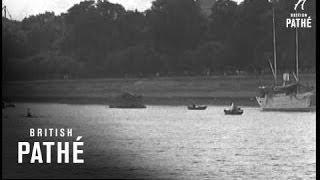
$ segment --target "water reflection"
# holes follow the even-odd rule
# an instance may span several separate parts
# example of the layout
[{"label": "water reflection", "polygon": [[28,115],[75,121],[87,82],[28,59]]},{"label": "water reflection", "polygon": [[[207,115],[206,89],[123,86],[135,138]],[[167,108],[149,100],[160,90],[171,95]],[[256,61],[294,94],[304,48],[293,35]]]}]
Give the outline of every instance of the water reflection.
[{"label": "water reflection", "polygon": [[[16,144],[6,140],[10,144],[5,148],[7,167],[2,168],[6,177],[12,177],[11,173],[19,169],[21,176],[31,172],[39,177],[50,177],[54,176],[61,177],[61,170],[66,177],[134,178],[189,179],[292,179],[300,178],[305,179],[315,179],[316,117],[314,112],[307,113],[261,112],[258,108],[248,107],[243,107],[245,113],[241,116],[226,116],[223,111],[224,107],[210,106],[204,111],[188,111],[186,107],[180,106],[150,106],[146,109],[110,109],[106,106],[96,105],[31,104],[17,104],[16,108],[3,111],[3,120],[5,135],[9,137],[16,137],[17,141],[26,137],[28,128],[42,127],[73,128],[74,136],[81,135],[85,144],[85,165],[65,165],[64,170],[54,165],[45,171],[40,171],[36,168],[29,168],[30,165],[24,165],[22,169],[15,164]],[[22,116],[28,107],[40,118],[32,119],[27,119]]]}]

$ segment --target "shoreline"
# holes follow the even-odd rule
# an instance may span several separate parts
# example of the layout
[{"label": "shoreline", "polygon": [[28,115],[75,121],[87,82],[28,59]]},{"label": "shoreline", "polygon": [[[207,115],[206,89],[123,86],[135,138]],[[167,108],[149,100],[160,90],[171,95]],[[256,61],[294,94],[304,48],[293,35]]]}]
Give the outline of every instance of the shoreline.
[{"label": "shoreline", "polygon": [[[269,85],[273,83],[273,78],[270,76],[259,77],[255,76],[246,76],[240,77],[228,76],[224,77],[218,76],[200,76],[198,77],[170,77],[148,78],[122,78],[100,79],[59,80],[28,81],[12,82],[4,82],[2,86],[2,99],[9,102],[38,102],[53,103],[76,104],[102,104],[107,105],[113,102],[113,98],[117,97],[124,92],[129,92],[134,94],[143,96],[143,102],[147,105],[188,105],[193,103],[200,105],[219,105],[228,106],[233,102],[239,105],[259,107],[255,97],[257,94],[258,87],[265,85]],[[316,86],[316,79],[315,74],[300,74],[300,80],[306,84]]]},{"label": "shoreline", "polygon": [[[194,103],[200,105],[222,105],[229,106],[233,102],[241,106],[246,106],[259,107],[259,106],[254,97],[144,97],[143,100],[144,104],[149,105],[170,105],[175,106],[188,105]],[[39,96],[37,97],[3,97],[3,99],[13,103],[52,103],[71,104],[75,104],[84,105],[88,104],[97,105],[108,105],[112,102],[113,98],[111,97],[47,97]]]}]

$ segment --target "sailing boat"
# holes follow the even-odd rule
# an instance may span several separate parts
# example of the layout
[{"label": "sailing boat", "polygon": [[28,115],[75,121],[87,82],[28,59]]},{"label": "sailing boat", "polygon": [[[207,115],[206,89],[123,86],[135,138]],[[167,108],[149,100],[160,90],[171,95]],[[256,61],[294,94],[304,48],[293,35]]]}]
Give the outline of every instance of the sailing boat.
[{"label": "sailing boat", "polygon": [[286,84],[286,80],[288,82],[289,78],[289,74],[284,74],[284,83],[281,85],[277,85],[277,80],[276,57],[276,48],[275,27],[274,6],[273,8],[273,40],[274,62],[274,68],[272,65],[270,61],[269,61],[271,69],[273,74],[274,80],[274,84],[271,86],[265,86],[259,87],[259,94],[256,99],[262,110],[279,111],[310,111],[315,109],[315,105],[312,100],[314,99],[316,93],[315,88],[302,85],[299,80],[299,72],[298,68],[299,62],[298,56],[299,58],[298,50],[299,46],[298,41],[298,29],[296,29],[296,73],[292,73],[295,79],[295,82],[290,84]]}]

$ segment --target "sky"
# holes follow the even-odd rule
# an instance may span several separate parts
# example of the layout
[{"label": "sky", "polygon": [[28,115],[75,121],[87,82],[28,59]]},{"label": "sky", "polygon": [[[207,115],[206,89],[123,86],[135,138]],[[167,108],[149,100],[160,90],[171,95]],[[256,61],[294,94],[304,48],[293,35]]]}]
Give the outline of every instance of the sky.
[{"label": "sky", "polygon": [[[3,0],[2,2],[2,6],[6,5],[9,12],[12,18],[13,19],[17,20],[21,20],[25,17],[27,17],[31,15],[34,15],[48,11],[52,11],[57,15],[58,15],[63,12],[65,12],[71,7],[75,4],[85,0]],[[123,5],[126,9],[134,10],[136,9],[139,11],[143,11],[151,7],[151,2],[154,0],[109,0],[109,2],[116,3]],[[241,0],[234,0],[238,2],[243,1]]]}]

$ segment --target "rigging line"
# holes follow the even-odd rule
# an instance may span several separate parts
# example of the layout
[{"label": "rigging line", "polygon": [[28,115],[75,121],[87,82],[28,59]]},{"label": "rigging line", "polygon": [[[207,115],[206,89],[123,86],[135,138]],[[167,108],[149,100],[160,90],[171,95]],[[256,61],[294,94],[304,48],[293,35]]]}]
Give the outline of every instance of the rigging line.
[{"label": "rigging line", "polygon": [[9,14],[10,20],[12,20],[12,17],[8,10],[7,11],[8,16]]}]

